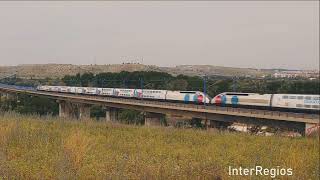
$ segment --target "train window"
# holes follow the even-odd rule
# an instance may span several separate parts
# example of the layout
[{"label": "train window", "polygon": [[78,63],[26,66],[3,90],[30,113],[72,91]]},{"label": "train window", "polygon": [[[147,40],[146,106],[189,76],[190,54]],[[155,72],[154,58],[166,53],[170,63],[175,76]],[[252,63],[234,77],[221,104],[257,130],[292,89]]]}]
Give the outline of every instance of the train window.
[{"label": "train window", "polygon": [[296,99],[298,97],[294,96],[290,96],[290,99]]},{"label": "train window", "polygon": [[303,98],[303,96],[298,96],[297,99],[302,100]]},{"label": "train window", "polygon": [[303,107],[303,105],[301,104],[297,104],[296,107]]},{"label": "train window", "polygon": [[288,99],[288,97],[289,96],[285,95],[281,98],[286,99]]},{"label": "train window", "polygon": [[241,93],[226,93],[226,95],[230,95],[243,96],[249,96],[249,94]]},{"label": "train window", "polygon": [[307,100],[311,100],[311,96],[306,96],[305,99]]},{"label": "train window", "polygon": [[304,105],[305,108],[310,108],[312,106],[308,105]]},{"label": "train window", "polygon": [[320,100],[320,97],[314,97],[313,100]]},{"label": "train window", "polygon": [[180,93],[186,93],[195,94],[195,91],[180,91]]},{"label": "train window", "polygon": [[312,105],[312,108],[319,109],[320,107],[319,105]]}]

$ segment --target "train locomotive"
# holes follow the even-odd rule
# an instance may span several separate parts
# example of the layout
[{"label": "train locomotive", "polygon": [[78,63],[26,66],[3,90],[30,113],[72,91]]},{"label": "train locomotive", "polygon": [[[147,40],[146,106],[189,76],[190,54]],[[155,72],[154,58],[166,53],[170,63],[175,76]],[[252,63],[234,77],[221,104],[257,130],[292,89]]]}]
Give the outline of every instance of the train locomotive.
[{"label": "train locomotive", "polygon": [[320,95],[316,95],[294,94],[268,94],[248,93],[224,92],[214,97],[210,103],[221,106],[244,107],[251,107],[263,109],[284,110],[300,111],[311,112],[319,112],[320,108]]}]

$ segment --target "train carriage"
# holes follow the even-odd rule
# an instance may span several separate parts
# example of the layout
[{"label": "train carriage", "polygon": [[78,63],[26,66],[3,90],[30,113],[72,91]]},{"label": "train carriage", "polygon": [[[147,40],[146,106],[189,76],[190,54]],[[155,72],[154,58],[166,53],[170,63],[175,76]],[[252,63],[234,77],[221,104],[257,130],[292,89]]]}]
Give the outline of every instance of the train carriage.
[{"label": "train carriage", "polygon": [[59,86],[50,86],[48,91],[59,92]]},{"label": "train carriage", "polygon": [[109,96],[113,96],[114,94],[114,88],[101,88],[101,91],[100,95]]},{"label": "train carriage", "polygon": [[79,94],[84,94],[85,90],[85,87],[76,87],[76,93]]},{"label": "train carriage", "polygon": [[320,108],[320,95],[315,95],[293,94],[268,94],[246,93],[229,92],[225,92],[218,95],[213,98],[211,103],[217,105],[222,105],[238,107],[255,108],[266,108],[274,110],[286,111],[301,112],[319,112]]},{"label": "train carriage", "polygon": [[58,91],[59,92],[64,93],[68,93],[68,87],[66,86],[59,86]]},{"label": "train carriage", "polygon": [[44,91],[49,91],[49,86],[37,86],[37,90]]},{"label": "train carriage", "polygon": [[68,93],[76,93],[76,91],[77,87],[68,87],[67,90]]},{"label": "train carriage", "polygon": [[115,88],[113,94],[114,96],[121,97],[133,98],[134,96],[134,89],[125,89]]},{"label": "train carriage", "polygon": [[83,89],[83,93],[86,94],[93,95],[97,95],[98,94],[97,89],[98,91],[98,88],[90,87],[86,87],[84,88]]},{"label": "train carriage", "polygon": [[161,90],[145,89],[135,89],[134,92],[134,97],[139,98],[152,99],[161,100],[165,100],[166,98],[166,96],[167,90]]},{"label": "train carriage", "polygon": [[297,109],[314,110],[320,110],[320,95],[312,95],[292,94],[274,94],[272,100],[272,107],[279,108]]}]

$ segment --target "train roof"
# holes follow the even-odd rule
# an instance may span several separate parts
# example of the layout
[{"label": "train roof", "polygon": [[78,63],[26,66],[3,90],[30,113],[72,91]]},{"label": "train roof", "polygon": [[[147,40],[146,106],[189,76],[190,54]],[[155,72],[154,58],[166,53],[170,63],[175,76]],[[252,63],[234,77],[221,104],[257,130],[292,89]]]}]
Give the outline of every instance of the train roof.
[{"label": "train roof", "polygon": [[225,92],[220,94],[231,95],[251,95],[260,94],[258,93],[249,93],[235,92]]},{"label": "train roof", "polygon": [[320,94],[273,94],[276,95],[281,95],[294,96],[320,96]]}]

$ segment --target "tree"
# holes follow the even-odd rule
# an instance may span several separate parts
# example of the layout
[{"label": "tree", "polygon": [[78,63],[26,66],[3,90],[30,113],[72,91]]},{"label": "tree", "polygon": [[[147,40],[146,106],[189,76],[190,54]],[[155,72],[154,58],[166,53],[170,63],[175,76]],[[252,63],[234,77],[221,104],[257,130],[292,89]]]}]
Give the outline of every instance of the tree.
[{"label": "tree", "polygon": [[168,89],[171,90],[187,90],[188,84],[188,82],[186,80],[182,79],[175,79],[177,80],[172,80],[168,85]]}]

